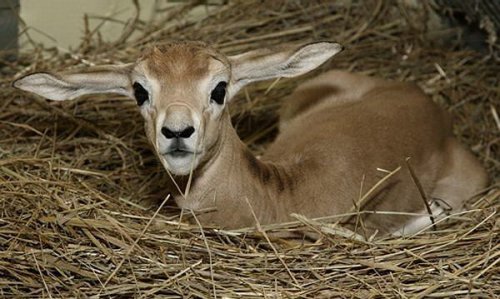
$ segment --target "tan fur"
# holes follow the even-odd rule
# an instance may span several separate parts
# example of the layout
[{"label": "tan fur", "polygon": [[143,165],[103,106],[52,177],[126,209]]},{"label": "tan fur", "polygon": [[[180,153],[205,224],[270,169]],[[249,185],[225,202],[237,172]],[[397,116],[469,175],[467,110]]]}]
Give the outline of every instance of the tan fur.
[{"label": "tan fur", "polygon": [[163,79],[163,81],[168,82],[174,87],[176,83],[202,79],[201,78],[208,76],[210,59],[215,59],[221,62],[229,68],[229,63],[226,57],[222,55],[217,51],[204,43],[200,42],[178,42],[176,43],[167,43],[158,45],[145,52],[140,60],[146,62],[148,70],[150,71],[152,76]]},{"label": "tan fur", "polygon": [[[377,168],[391,170],[403,165],[402,170],[386,183],[368,200],[362,209],[426,214],[424,203],[406,167],[405,158],[411,157],[411,162],[427,195],[432,199],[434,190],[440,190],[439,198],[458,208],[463,201],[486,185],[486,173],[470,153],[462,149],[451,134],[450,127],[444,112],[415,86],[407,83],[387,82],[379,79],[338,71],[332,71],[305,83],[284,101],[280,135],[260,160],[254,157],[239,139],[230,123],[229,113],[225,113],[221,121],[223,127],[220,132],[217,156],[210,164],[196,170],[187,199],[177,194],[176,199],[181,207],[198,210],[216,210],[199,217],[204,224],[210,223],[229,228],[234,228],[253,225],[254,221],[249,208],[254,210],[261,224],[290,221],[290,213],[299,213],[313,218],[350,212],[354,202],[373,185],[384,176]],[[363,218],[365,227],[371,231],[375,229],[387,233],[395,231],[409,220],[408,216],[380,216],[369,214]],[[454,177],[452,165],[462,160],[472,161],[470,170],[462,169],[469,175],[462,175],[445,192],[439,182]],[[461,197],[447,196],[456,193],[453,188],[460,185]],[[459,151],[460,155],[450,160],[450,151]]]},{"label": "tan fur", "polygon": [[[363,206],[363,210],[404,212],[426,214],[424,203],[406,167],[405,158],[411,157],[410,162],[429,199],[437,197],[456,209],[460,209],[462,202],[486,186],[487,179],[485,171],[470,153],[464,149],[451,135],[450,126],[442,110],[412,84],[387,82],[363,76],[337,71],[332,71],[308,82],[285,100],[283,110],[286,115],[286,126],[260,161],[256,159],[239,140],[227,117],[225,128],[221,137],[225,143],[216,162],[207,169],[200,170],[190,192],[192,198],[181,203],[189,208],[191,202],[196,202],[196,209],[215,207],[218,211],[201,217],[206,224],[212,222],[230,228],[252,225],[254,221],[251,216],[245,198],[250,202],[261,223],[290,221],[290,213],[300,213],[312,218],[349,212],[361,193],[365,192],[384,176],[377,168],[393,170],[400,166],[404,168],[381,187]],[[385,233],[394,232],[412,219],[407,216],[380,216],[369,214],[363,218],[365,227],[371,231],[375,229]],[[318,82],[326,84],[324,98],[314,90],[310,93],[304,94],[308,87]],[[313,101],[317,104],[311,107],[306,101]],[[344,85],[347,81],[356,85]],[[294,111],[291,119],[288,111]],[[443,185],[447,181],[454,182]]]},{"label": "tan fur", "polygon": [[[157,46],[145,53],[128,76],[131,82],[138,80],[148,81],[151,86],[151,102],[140,108],[146,122],[146,132],[160,159],[167,169],[175,172],[176,168],[167,162],[160,145],[162,126],[194,126],[198,135],[192,169],[188,174],[184,169],[171,182],[170,189],[179,207],[200,212],[198,218],[204,224],[214,224],[226,228],[236,228],[255,225],[252,209],[261,224],[289,221],[293,212],[310,217],[317,217],[348,213],[354,210],[388,212],[418,213],[424,216],[362,214],[361,218],[351,217],[345,220],[347,226],[369,232],[398,233],[404,232],[406,222],[413,231],[428,218],[423,201],[407,166],[407,158],[429,200],[444,202],[455,211],[461,209],[464,201],[483,188],[487,182],[486,172],[476,159],[452,135],[449,117],[416,86],[409,83],[392,82],[340,71],[331,71],[300,85],[295,92],[285,99],[281,112],[280,133],[261,159],[256,158],[242,142],[233,128],[227,107],[220,108],[209,101],[210,92],[214,86],[213,78],[225,78],[229,81],[227,101],[247,82],[282,76],[292,76],[306,72],[340,51],[340,45],[326,42],[308,45],[297,48],[289,47],[275,54],[272,49],[259,50],[229,58],[202,43],[183,42]],[[50,89],[30,85],[30,78],[20,80],[16,87],[46,95],[58,100],[64,97]],[[402,168],[372,192],[364,202],[357,202],[365,193],[388,174],[380,169],[391,171]],[[51,86],[60,84],[44,75],[32,78],[32,82],[49,81]],[[107,81],[110,90],[132,89],[130,86],[116,86]],[[128,81],[121,77],[120,82]]]}]

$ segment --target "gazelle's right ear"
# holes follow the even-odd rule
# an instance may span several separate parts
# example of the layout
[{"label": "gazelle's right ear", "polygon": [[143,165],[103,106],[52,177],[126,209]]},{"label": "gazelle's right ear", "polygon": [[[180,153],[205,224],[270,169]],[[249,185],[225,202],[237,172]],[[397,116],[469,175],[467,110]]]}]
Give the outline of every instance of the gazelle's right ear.
[{"label": "gazelle's right ear", "polygon": [[126,64],[124,65],[116,65],[93,67],[88,69],[83,72],[65,72],[57,74],[41,73],[36,73],[25,76],[13,82],[13,87],[26,91],[34,93],[49,99],[58,101],[75,99],[80,96],[88,94],[109,93],[113,93],[120,94],[132,97],[133,95],[130,77],[133,68],[133,64]]}]

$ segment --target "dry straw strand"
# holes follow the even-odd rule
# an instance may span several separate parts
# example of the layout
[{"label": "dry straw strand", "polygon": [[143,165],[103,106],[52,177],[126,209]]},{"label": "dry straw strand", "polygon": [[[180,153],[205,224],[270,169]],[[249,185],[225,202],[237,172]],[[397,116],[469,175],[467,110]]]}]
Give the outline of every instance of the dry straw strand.
[{"label": "dry straw strand", "polygon": [[[101,40],[98,28],[87,28],[78,49],[45,48],[28,37],[33,28],[20,31],[34,48],[21,52],[17,61],[3,63],[0,70],[0,241],[0,297],[34,298],[115,297],[202,298],[365,298],[378,297],[438,298],[461,297],[494,298],[500,295],[498,213],[500,193],[498,181],[500,172],[498,104],[500,98],[498,53],[482,53],[469,50],[453,38],[444,43],[450,30],[433,31],[425,26],[425,15],[407,6],[387,1],[234,0],[229,1],[190,1],[167,7],[158,2],[157,12],[151,22],[136,18],[124,25],[124,33],[111,42]],[[284,98],[300,81],[332,68],[346,69],[387,78],[414,82],[454,116],[454,131],[464,144],[468,145],[488,169],[492,182],[488,188],[469,201],[470,210],[437,221],[438,227],[409,237],[363,240],[332,225],[340,219],[359,216],[363,211],[318,219],[308,219],[297,214],[297,221],[231,231],[181,223],[178,209],[162,202],[167,195],[164,183],[169,177],[147,144],[141,117],[133,101],[114,95],[89,96],[72,102],[50,102],[10,88],[13,78],[34,71],[51,70],[134,61],[148,44],[171,39],[202,40],[213,44],[228,54],[285,43],[318,40],[334,40],[346,46],[346,50],[318,70],[300,78],[259,83],[245,88],[231,105],[230,109],[238,132],[256,154],[261,153],[276,134],[277,110]],[[319,234],[321,238],[313,240],[279,239],[272,236],[289,233],[295,235]],[[197,21],[188,16],[201,6],[207,6],[206,18]],[[131,3],[139,17],[141,1],[135,1]],[[98,19],[101,23],[117,21],[109,16]]]}]

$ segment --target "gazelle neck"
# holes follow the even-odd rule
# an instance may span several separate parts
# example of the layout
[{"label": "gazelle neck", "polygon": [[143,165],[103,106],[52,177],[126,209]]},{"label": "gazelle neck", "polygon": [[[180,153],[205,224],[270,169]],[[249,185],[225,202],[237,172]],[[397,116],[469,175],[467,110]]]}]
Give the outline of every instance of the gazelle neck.
[{"label": "gazelle neck", "polygon": [[[196,211],[205,210],[215,210],[199,218],[205,223],[214,223],[223,227],[227,223],[231,223],[233,227],[249,226],[255,223],[249,210],[253,209],[261,223],[276,220],[277,205],[285,206],[282,201],[277,201],[276,197],[293,189],[294,181],[290,173],[282,165],[278,165],[271,162],[264,162],[257,159],[240,139],[230,122],[229,114],[222,117],[227,117],[222,126],[220,143],[215,146],[212,158],[200,168],[195,171],[185,197],[176,196],[176,202],[180,207]],[[229,222],[228,217],[233,218]]]}]

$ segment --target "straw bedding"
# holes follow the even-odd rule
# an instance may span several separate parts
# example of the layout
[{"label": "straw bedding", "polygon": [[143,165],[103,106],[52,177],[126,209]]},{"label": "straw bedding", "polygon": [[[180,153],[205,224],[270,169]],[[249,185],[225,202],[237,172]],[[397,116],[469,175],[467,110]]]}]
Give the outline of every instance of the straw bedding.
[{"label": "straw bedding", "polygon": [[[500,190],[498,186],[500,125],[499,112],[498,45],[492,45],[489,52],[481,54],[467,50],[455,39],[442,43],[449,31],[426,31],[425,10],[413,10],[407,6],[387,1],[336,2],[326,1],[267,1],[245,0],[211,7],[211,16],[202,21],[190,22],[184,18],[196,4],[184,4],[162,11],[152,23],[135,20],[126,25],[122,36],[111,42],[102,41],[97,31],[86,30],[81,46],[70,54],[36,45],[35,49],[22,54],[17,62],[5,65],[2,69],[0,115],[0,297],[34,298],[107,297],[172,298],[185,297],[304,298],[459,297],[492,298],[500,294],[500,256],[498,211]],[[347,69],[388,78],[416,82],[434,99],[454,115],[455,131],[461,141],[469,146],[486,166],[492,179],[491,187],[469,201],[469,211],[438,224],[437,228],[411,237],[364,240],[352,239],[323,221],[316,221],[297,216],[297,222],[254,229],[227,231],[188,225],[179,221],[179,212],[167,198],[164,183],[167,177],[151,151],[143,132],[143,123],[134,102],[118,96],[90,96],[72,102],[56,103],[13,90],[9,85],[14,76],[37,70],[58,70],[66,67],[134,61],[143,45],[164,39],[192,39],[210,42],[229,54],[285,42],[334,40],[346,45],[346,50],[309,77],[331,68]],[[242,91],[231,108],[234,123],[242,137],[256,153],[261,152],[276,133],[276,111],[283,97],[303,78],[256,84]],[[273,238],[272,232],[311,230],[321,234],[315,242]]]}]

